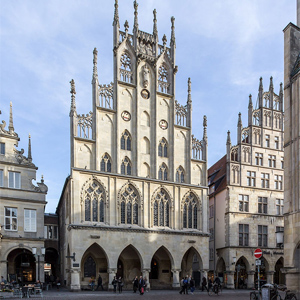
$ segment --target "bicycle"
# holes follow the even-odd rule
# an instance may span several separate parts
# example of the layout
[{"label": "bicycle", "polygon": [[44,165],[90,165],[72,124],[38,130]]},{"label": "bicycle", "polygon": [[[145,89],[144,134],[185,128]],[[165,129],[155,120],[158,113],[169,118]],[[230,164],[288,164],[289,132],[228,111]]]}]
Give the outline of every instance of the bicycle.
[{"label": "bicycle", "polygon": [[250,300],[257,300],[261,299],[261,291],[259,291],[255,290],[255,291],[250,292]]},{"label": "bicycle", "polygon": [[214,294],[219,295],[222,293],[222,287],[221,285],[214,283],[216,284],[213,284],[211,288],[208,291],[208,295],[211,296]]},{"label": "bicycle", "polygon": [[[297,298],[295,294],[289,291],[285,285],[280,285],[274,284],[274,294],[271,298],[271,300],[297,300]],[[279,293],[279,291],[285,291],[285,298],[283,299]]]}]

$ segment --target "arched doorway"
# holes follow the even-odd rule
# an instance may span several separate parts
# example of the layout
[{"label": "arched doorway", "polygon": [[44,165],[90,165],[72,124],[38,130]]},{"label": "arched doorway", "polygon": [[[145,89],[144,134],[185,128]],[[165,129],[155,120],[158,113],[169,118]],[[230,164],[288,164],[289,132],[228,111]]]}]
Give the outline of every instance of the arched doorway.
[{"label": "arched doorway", "polygon": [[285,284],[285,279],[284,275],[281,271],[284,265],[284,260],[282,256],[276,263],[275,265],[274,282],[274,283],[279,284]]},{"label": "arched doorway", "polygon": [[108,265],[107,256],[105,252],[98,244],[95,243],[92,245],[87,249],[82,257],[81,266],[81,271],[83,275],[81,285],[84,286],[88,286],[89,282],[92,277],[95,278],[96,283],[97,283],[97,279],[99,275],[101,275],[104,288],[108,286],[108,279],[109,279],[107,271]]},{"label": "arched doorway", "polygon": [[217,274],[223,284],[224,282],[225,286],[227,283],[227,279],[225,275],[226,273],[226,267],[224,259],[221,256],[218,261],[216,266],[216,270]]},{"label": "arched doorway", "polygon": [[180,278],[187,276],[186,275],[190,276],[190,275],[194,278],[196,287],[200,286],[201,279],[201,275],[200,271],[202,268],[202,260],[199,254],[195,249],[196,248],[190,247],[186,252],[183,257],[181,265],[181,269]]},{"label": "arched doorway", "polygon": [[152,258],[151,263],[151,270],[149,275],[149,279],[150,283],[152,289],[159,289],[170,288],[172,287],[173,279],[173,275],[171,271],[171,268],[173,260],[169,252],[166,248],[162,246],[155,253]]},{"label": "arched doorway", "polygon": [[18,282],[24,284],[22,283],[35,282],[36,280],[36,267],[35,258],[31,252],[29,250],[20,248],[22,249],[16,249],[10,252],[7,258],[8,264],[8,276],[11,280],[11,278],[15,278]]},{"label": "arched doorway", "polygon": [[131,245],[129,245],[122,251],[120,255],[118,260],[117,277],[119,277],[123,278],[123,281],[126,289],[128,287],[132,288],[132,280],[136,277],[134,276],[138,276],[142,275],[142,266],[139,252],[136,249],[136,248]]},{"label": "arched doorway", "polygon": [[242,257],[240,257],[235,266],[235,279],[234,277],[235,283],[235,287],[236,289],[240,289],[247,288],[247,285],[248,277],[247,273],[249,269],[249,264],[247,260],[243,255]]},{"label": "arched doorway", "polygon": [[47,248],[46,250],[44,262],[45,264],[44,270],[45,276],[45,282],[48,283],[53,282],[58,276],[59,278],[59,262],[58,260],[59,256],[57,250],[53,248]]}]

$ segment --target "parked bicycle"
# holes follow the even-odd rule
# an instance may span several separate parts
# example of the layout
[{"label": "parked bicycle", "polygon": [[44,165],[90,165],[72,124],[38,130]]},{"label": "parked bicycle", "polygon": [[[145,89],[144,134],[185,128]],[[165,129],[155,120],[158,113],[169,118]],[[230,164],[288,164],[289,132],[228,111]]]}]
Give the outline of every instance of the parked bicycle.
[{"label": "parked bicycle", "polygon": [[210,289],[208,291],[208,295],[211,296],[214,294],[219,295],[222,293],[222,285],[220,285],[216,283],[214,283]]},{"label": "parked bicycle", "polygon": [[[284,285],[280,285],[274,284],[274,296],[270,299],[273,300],[297,300],[297,299],[296,295],[288,290],[286,286]],[[280,294],[279,291],[285,291],[285,298],[283,299]]]}]

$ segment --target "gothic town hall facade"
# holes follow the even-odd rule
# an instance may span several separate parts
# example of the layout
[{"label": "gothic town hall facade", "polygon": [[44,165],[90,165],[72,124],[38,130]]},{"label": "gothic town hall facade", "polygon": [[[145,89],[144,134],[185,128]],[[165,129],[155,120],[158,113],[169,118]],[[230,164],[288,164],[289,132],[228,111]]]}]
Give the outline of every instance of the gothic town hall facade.
[{"label": "gothic town hall facade", "polygon": [[134,0],[134,23],[132,35],[128,31],[128,21],[124,25],[124,31],[120,31],[118,4],[116,0],[113,24],[113,47],[114,63],[113,82],[109,84],[99,85],[97,67],[97,49],[93,50],[92,113],[77,114],[75,96],[75,81],[71,80],[71,96],[70,125],[71,165],[70,176],[66,179],[57,210],[59,217],[61,240],[60,246],[62,278],[70,289],[75,291],[88,285],[90,279],[100,274],[106,287],[112,288],[111,283],[114,276],[123,277],[124,287],[132,288],[132,278],[142,275],[146,277],[152,288],[162,288],[179,287],[180,276],[193,275],[198,283],[208,269],[209,236],[208,232],[207,159],[207,150],[206,117],[203,118],[203,136],[201,141],[192,135],[192,112],[191,79],[187,83],[187,101],[184,106],[175,100],[175,80],[177,69],[175,64],[176,50],[174,17],[171,18],[171,37],[168,47],[166,35],[162,36],[162,45],[158,43],[158,36],[156,10],[153,11],[153,34],[140,31],[138,21],[138,4]]}]

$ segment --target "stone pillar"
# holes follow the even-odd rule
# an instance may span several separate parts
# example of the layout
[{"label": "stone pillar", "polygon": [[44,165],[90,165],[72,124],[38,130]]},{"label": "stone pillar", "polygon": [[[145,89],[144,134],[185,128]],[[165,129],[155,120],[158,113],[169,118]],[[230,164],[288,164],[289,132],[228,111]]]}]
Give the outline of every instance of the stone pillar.
[{"label": "stone pillar", "polygon": [[267,283],[273,284],[274,273],[276,272],[273,271],[268,271],[267,273],[266,271],[267,277]]},{"label": "stone pillar", "polygon": [[112,282],[115,276],[116,276],[117,270],[116,268],[109,268],[108,271],[109,276],[108,283],[108,290],[113,290],[113,287]]},{"label": "stone pillar", "polygon": [[247,280],[247,288],[250,289],[254,288],[255,287],[254,284],[254,279],[255,271],[250,271],[246,274],[248,275]]},{"label": "stone pillar", "polygon": [[148,290],[150,290],[150,285],[149,274],[151,271],[151,269],[143,269],[142,272],[144,280],[146,278],[147,287],[145,288]]},{"label": "stone pillar", "polygon": [[75,292],[80,291],[81,287],[80,282],[80,273],[78,269],[71,269],[70,271],[71,275],[71,279],[70,290]]},{"label": "stone pillar", "polygon": [[180,288],[180,281],[179,274],[181,270],[179,269],[173,269],[171,270],[173,274],[173,280],[172,287],[175,288]]},{"label": "stone pillar", "polygon": [[235,271],[226,271],[227,277],[227,288],[230,289],[235,289],[234,282],[234,277]]},{"label": "stone pillar", "polygon": [[8,280],[7,275],[8,277],[7,270],[7,261],[5,260],[1,261],[0,262],[0,273],[2,277],[3,275],[4,279]]}]

